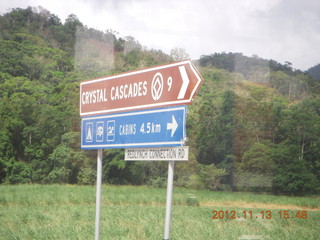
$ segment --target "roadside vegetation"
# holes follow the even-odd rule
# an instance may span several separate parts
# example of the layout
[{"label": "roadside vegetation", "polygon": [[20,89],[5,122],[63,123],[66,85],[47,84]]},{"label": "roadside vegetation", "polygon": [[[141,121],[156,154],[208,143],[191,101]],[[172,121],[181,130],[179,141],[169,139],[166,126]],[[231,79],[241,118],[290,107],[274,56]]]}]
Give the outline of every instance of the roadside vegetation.
[{"label": "roadside vegetation", "polygon": [[[219,192],[214,192],[207,190],[193,190],[182,188],[175,188],[173,195],[171,239],[219,239],[223,240],[236,239],[284,239],[297,240],[304,239],[317,240],[319,235],[320,219],[320,200],[318,196],[299,197],[281,196],[275,196],[266,194]],[[95,186],[63,185],[29,185],[0,186],[0,239],[10,240],[25,239],[41,240],[46,239],[81,239],[85,240],[94,238],[95,205]],[[101,239],[163,239],[166,193],[165,189],[142,186],[124,186],[102,185],[101,222]],[[211,219],[214,215],[213,211],[234,211],[238,214],[236,219],[229,219],[225,216],[220,219]],[[280,217],[279,211],[290,213],[290,218]],[[272,211],[272,216],[268,218],[266,211]],[[244,218],[243,211],[247,212],[247,219]],[[306,217],[302,215],[303,211],[307,213]],[[263,219],[262,210],[265,214]],[[301,215],[297,215],[299,211]]]},{"label": "roadside vegetation", "polygon": [[[187,53],[181,48],[172,49],[170,55],[158,50],[146,48],[133,37],[118,37],[119,33],[111,29],[102,32],[83,25],[75,15],[70,14],[64,23],[55,15],[44,9],[30,7],[26,9],[13,9],[0,17],[0,184],[36,183],[41,184],[53,184],[58,183],[90,185],[95,184],[96,151],[80,151],[79,82],[83,80],[170,62],[187,58]],[[194,62],[205,80],[192,105],[188,106],[187,128],[190,151],[189,162],[176,164],[175,185],[190,189],[206,189],[216,191],[236,191],[267,192],[276,194],[297,195],[320,194],[320,81],[319,77],[320,65],[314,66],[305,72],[292,68],[291,63],[281,64],[273,60],[262,59],[257,56],[248,57],[240,53],[223,53],[206,54]],[[124,162],[123,150],[106,150],[104,154],[103,167],[103,183],[142,185],[165,187],[167,172],[167,164],[162,162]]]}]

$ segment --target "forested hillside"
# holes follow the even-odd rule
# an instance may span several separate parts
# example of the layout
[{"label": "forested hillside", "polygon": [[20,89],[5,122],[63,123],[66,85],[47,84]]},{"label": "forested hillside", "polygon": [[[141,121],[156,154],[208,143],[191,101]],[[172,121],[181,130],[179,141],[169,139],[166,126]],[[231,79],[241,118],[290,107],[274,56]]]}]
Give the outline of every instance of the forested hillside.
[{"label": "forested hillside", "polygon": [[[14,9],[0,17],[0,183],[68,183],[91,184],[95,183],[96,151],[80,151],[79,85],[79,81],[101,76],[179,60],[187,55],[180,49],[175,49],[168,55],[159,50],[148,50],[132,37],[119,38],[113,30],[103,32],[84,26],[78,18],[72,14],[63,23],[57,16],[44,9],[30,7],[26,9]],[[291,63],[281,64],[273,60],[262,59],[257,56],[247,57],[240,53],[215,53],[203,56],[195,62],[205,81],[192,105],[188,106],[187,130],[190,149],[189,162],[176,164],[175,184],[184,187],[215,190],[266,191],[283,194],[304,194],[320,192],[320,83],[317,77],[318,67],[310,68],[308,72],[292,69]],[[104,160],[104,181],[117,184],[150,184],[156,186],[165,186],[167,171],[167,164],[162,162],[124,162],[123,150],[106,150]]]}]

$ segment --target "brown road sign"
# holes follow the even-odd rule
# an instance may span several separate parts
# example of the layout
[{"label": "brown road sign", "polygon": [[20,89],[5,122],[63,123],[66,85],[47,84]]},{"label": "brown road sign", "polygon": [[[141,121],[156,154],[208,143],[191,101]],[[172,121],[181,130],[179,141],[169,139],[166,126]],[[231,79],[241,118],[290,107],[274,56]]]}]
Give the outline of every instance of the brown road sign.
[{"label": "brown road sign", "polygon": [[80,116],[107,114],[109,113],[122,112],[152,108],[187,104],[191,103],[192,99],[199,88],[203,80],[190,60],[189,60],[169,64],[152,67],[135,71],[118,74],[81,82],[80,87]]}]

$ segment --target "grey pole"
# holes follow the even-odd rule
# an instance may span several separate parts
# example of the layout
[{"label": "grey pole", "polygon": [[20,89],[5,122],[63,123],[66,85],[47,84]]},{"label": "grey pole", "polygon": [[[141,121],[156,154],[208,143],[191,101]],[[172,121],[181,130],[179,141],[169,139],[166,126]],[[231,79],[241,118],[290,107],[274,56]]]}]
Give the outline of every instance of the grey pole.
[{"label": "grey pole", "polygon": [[171,215],[172,197],[173,184],[174,166],[174,161],[170,161],[169,163],[168,170],[167,193],[166,206],[165,224],[164,233],[164,240],[169,240],[170,238],[170,229]]},{"label": "grey pole", "polygon": [[99,240],[100,238],[100,212],[101,198],[101,194],[102,176],[102,159],[103,151],[102,149],[98,149],[97,154],[97,173],[96,192],[96,210],[95,229],[95,240]]}]

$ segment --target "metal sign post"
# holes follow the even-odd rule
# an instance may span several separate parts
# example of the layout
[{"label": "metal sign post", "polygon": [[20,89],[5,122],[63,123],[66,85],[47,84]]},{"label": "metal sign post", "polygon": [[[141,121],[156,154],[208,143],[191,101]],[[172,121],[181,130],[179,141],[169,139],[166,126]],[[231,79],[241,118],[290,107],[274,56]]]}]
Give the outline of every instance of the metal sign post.
[{"label": "metal sign post", "polygon": [[[97,149],[96,217],[95,222],[95,240],[100,240],[100,216],[102,173],[102,149],[111,148],[145,148],[136,150],[126,150],[127,160],[153,160],[157,159],[169,161],[168,174],[164,240],[169,240],[170,232],[174,166],[174,161],[185,161],[188,157],[188,148],[183,147],[186,137],[186,107],[177,105],[190,104],[203,81],[203,79],[190,60],[177,62],[99,78],[80,82],[80,114],[82,118],[81,125],[81,148],[85,150]],[[169,148],[174,146],[179,148]],[[154,149],[145,149],[150,147]]]},{"label": "metal sign post", "polygon": [[103,151],[102,149],[98,149],[97,154],[97,173],[96,192],[96,210],[95,229],[95,240],[99,240],[100,238],[100,213],[101,195],[102,176],[102,161]]},{"label": "metal sign post", "polygon": [[170,238],[170,232],[171,214],[172,198],[173,184],[174,166],[174,161],[170,161],[168,167],[168,173],[167,190],[166,209],[165,221],[164,236],[164,240],[169,240]]}]

